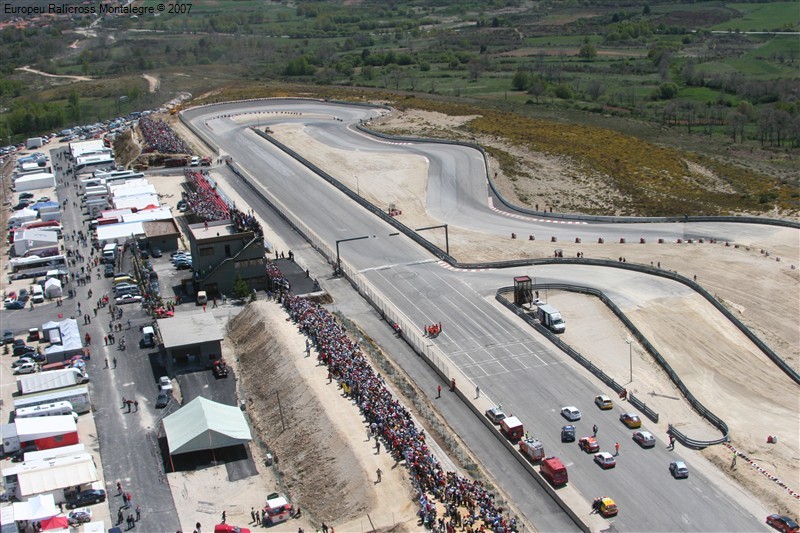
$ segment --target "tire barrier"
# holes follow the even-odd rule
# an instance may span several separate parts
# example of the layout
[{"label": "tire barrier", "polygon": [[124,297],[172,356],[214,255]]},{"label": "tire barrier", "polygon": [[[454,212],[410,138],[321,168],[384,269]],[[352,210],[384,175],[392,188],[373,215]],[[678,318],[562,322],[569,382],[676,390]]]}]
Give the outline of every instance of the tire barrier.
[{"label": "tire barrier", "polygon": [[640,237],[639,243],[642,244],[646,244],[646,239],[642,237],[641,239]]},{"label": "tire barrier", "polygon": [[729,448],[736,456],[741,458],[756,470],[785,490],[796,500],[800,500],[800,494],[787,486],[783,481],[763,468],[742,452],[737,450],[734,446],[729,443],[725,443],[725,446]]}]

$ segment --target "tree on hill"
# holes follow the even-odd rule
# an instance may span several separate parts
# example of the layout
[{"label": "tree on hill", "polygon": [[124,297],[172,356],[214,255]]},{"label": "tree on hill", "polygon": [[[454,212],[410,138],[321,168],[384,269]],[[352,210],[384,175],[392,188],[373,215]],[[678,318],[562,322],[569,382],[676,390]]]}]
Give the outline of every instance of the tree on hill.
[{"label": "tree on hill", "polygon": [[591,61],[595,59],[597,55],[597,50],[593,44],[587,42],[580,48],[578,56],[587,61]]}]

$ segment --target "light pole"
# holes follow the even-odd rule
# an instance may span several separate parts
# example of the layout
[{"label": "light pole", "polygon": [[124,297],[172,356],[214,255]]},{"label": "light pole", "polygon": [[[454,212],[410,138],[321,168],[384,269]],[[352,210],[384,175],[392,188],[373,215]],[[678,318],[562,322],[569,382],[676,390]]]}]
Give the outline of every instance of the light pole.
[{"label": "light pole", "polygon": [[336,256],[337,254],[336,263],[336,276],[341,275],[341,271],[340,252],[339,247],[340,243],[353,241],[365,239],[369,238],[371,236],[360,236],[362,237],[357,237],[345,239],[341,239],[336,241]]},{"label": "light pole", "polygon": [[629,383],[632,383],[633,379],[632,372],[632,342],[633,341],[629,340],[624,341],[628,344],[629,348],[629,360],[630,374],[630,378]]}]

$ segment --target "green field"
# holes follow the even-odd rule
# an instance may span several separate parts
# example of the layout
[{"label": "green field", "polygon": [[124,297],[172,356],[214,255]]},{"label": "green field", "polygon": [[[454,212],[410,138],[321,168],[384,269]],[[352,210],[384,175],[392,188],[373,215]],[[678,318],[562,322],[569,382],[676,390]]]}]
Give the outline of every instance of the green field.
[{"label": "green field", "polygon": [[741,18],[734,18],[727,22],[713,26],[712,30],[764,31],[797,31],[800,26],[800,2],[770,2],[768,3],[733,3],[726,6],[742,13]]}]

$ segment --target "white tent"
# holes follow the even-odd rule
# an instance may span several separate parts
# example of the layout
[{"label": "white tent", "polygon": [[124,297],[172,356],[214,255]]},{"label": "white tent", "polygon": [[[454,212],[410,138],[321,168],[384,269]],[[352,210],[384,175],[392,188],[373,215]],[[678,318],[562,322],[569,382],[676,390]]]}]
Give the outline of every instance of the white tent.
[{"label": "white tent", "polygon": [[46,297],[51,299],[54,298],[60,298],[62,295],[62,285],[59,279],[51,278],[46,280],[44,290]]},{"label": "white tent", "polygon": [[32,191],[33,190],[53,188],[55,187],[55,178],[53,173],[36,173],[34,174],[24,175],[18,178],[14,182],[14,188],[16,192]]},{"label": "white tent", "polygon": [[202,397],[198,397],[162,421],[167,438],[170,454],[174,455],[196,451],[213,449],[247,443],[252,439],[249,427],[242,412],[239,408],[214,402]]},{"label": "white tent", "polygon": [[20,226],[24,222],[29,222],[34,221],[38,218],[38,213],[33,210],[28,208],[24,208],[9,216],[8,221],[8,228],[16,227]]},{"label": "white tent", "polygon": [[141,222],[133,222],[131,223],[123,223],[99,225],[96,229],[96,235],[98,240],[102,243],[110,243],[116,241],[123,241],[129,237],[143,235],[144,233],[144,228]]},{"label": "white tent", "polygon": [[57,247],[59,241],[57,232],[53,230],[35,228],[33,229],[27,229],[17,232],[14,237],[14,249],[18,257],[22,257],[29,250],[48,247]]},{"label": "white tent", "polygon": [[15,521],[30,520],[28,521],[39,520],[58,515],[53,494],[44,494],[31,497],[26,501],[13,503],[14,517]]}]

